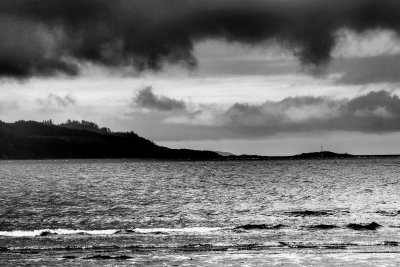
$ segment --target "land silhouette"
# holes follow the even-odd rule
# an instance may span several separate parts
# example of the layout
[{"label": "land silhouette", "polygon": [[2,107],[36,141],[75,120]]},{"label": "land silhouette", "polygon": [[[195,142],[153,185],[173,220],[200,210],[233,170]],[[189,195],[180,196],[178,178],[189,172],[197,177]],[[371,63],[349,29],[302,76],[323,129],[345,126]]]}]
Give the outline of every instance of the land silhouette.
[{"label": "land silhouette", "polygon": [[222,152],[193,150],[189,149],[172,149],[158,145],[153,142],[138,135],[134,132],[114,132],[105,127],[100,127],[95,123],[87,121],[69,121],[56,125],[51,120],[40,122],[23,120],[12,123],[8,123],[0,121],[0,159],[47,159],[88,158],[143,158],[166,159],[211,160],[260,160],[283,159],[326,159],[349,158],[384,157],[395,157],[399,155],[375,155],[357,156],[345,153],[341,154],[328,151],[313,152],[290,156],[234,155],[230,153]]},{"label": "land silhouette", "polygon": [[201,151],[185,149],[171,149],[157,145],[151,141],[139,136],[133,132],[113,132],[107,128],[100,128],[94,123],[83,121],[68,121],[59,125],[55,125],[50,121],[39,122],[31,121],[18,121],[14,123],[0,122],[0,159],[46,159],[77,158],[151,158],[174,159],[217,159],[222,157],[218,154],[211,151]]}]

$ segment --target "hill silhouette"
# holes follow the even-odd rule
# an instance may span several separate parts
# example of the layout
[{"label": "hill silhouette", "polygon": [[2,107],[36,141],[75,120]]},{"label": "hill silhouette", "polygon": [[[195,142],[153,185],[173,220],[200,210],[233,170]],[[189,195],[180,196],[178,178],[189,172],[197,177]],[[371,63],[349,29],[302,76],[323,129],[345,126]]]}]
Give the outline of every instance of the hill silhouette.
[{"label": "hill silhouette", "polygon": [[155,143],[140,136],[133,132],[113,132],[108,128],[104,127],[100,127],[95,123],[87,121],[69,121],[56,125],[50,120],[42,122],[30,121],[19,121],[12,123],[8,123],[0,121],[0,159],[54,159],[77,158],[138,158],[171,159],[208,160],[285,160],[308,159],[369,158],[375,158],[400,157],[400,155],[356,155],[336,153],[329,151],[305,153],[289,156],[234,155],[230,153],[222,152],[204,151],[185,149],[172,149],[156,145]]},{"label": "hill silhouette", "polygon": [[185,149],[171,149],[160,146],[132,132],[120,133],[122,132],[112,132],[107,128],[99,128],[96,124],[84,121],[80,122],[74,121],[69,121],[65,124],[55,125],[50,121],[41,122],[29,121],[19,121],[12,123],[8,123],[0,121],[0,159],[39,159],[84,158],[149,158],[172,159],[218,159],[223,157],[216,153],[209,151],[201,151]]},{"label": "hill silhouette", "polygon": [[324,151],[320,152],[316,152],[304,153],[292,156],[292,158],[297,159],[318,159],[323,158],[327,159],[332,158],[354,158],[355,156],[350,154],[344,153],[337,153],[329,151]]}]

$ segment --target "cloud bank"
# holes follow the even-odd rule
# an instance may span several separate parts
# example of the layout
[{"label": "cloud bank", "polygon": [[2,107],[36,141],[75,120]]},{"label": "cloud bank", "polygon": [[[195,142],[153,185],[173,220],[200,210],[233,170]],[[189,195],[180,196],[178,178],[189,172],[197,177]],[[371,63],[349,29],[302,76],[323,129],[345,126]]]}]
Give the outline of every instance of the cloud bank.
[{"label": "cloud bank", "polygon": [[[205,140],[262,138],[283,133],[291,134],[296,133],[331,132],[344,131],[380,134],[400,131],[400,98],[395,94],[382,90],[355,97],[351,99],[333,99],[326,97],[299,96],[286,98],[280,101],[267,101],[258,105],[243,103],[236,103],[224,109],[216,109],[212,106],[200,105],[195,113],[183,109],[179,114],[171,114],[166,112],[163,116],[154,114],[154,113],[141,116],[143,133],[147,136],[160,141]],[[157,132],[163,133],[157,136]]]},{"label": "cloud bank", "polygon": [[222,125],[238,135],[259,137],[271,135],[279,133],[325,131],[353,131],[369,133],[380,133],[400,131],[400,98],[396,95],[392,95],[386,91],[378,91],[359,96],[349,100],[333,100],[328,98],[316,97],[293,97],[284,99],[278,102],[266,102],[261,105],[235,104],[228,109],[221,117]]},{"label": "cloud bank", "polygon": [[269,41],[274,41],[293,52],[304,66],[317,66],[327,63],[338,39],[337,32],[342,29],[348,29],[360,33],[370,30],[380,29],[391,30],[398,34],[400,30],[400,2],[396,0],[359,0],[355,1],[343,0],[295,0],[289,1],[259,0],[130,0],[1,0],[0,5],[0,32],[2,39],[0,46],[0,76],[17,77],[46,76],[61,73],[69,75],[78,75],[80,65],[88,63],[103,65],[110,67],[133,66],[138,70],[159,70],[165,63],[180,64],[190,67],[196,66],[196,60],[192,53],[193,47],[196,42],[208,39],[217,39],[249,45],[264,45]]},{"label": "cloud bank", "polygon": [[36,102],[39,106],[39,111],[50,113],[60,112],[71,106],[75,106],[77,104],[77,100],[73,97],[70,95],[60,96],[53,93],[49,93],[46,98],[40,98],[36,100]]}]

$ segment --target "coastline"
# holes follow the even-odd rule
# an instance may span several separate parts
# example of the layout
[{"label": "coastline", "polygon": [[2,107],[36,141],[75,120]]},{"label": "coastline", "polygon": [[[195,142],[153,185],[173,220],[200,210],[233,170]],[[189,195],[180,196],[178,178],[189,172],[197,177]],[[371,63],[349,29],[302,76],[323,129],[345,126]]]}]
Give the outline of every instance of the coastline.
[{"label": "coastline", "polygon": [[87,157],[77,158],[75,157],[57,158],[0,158],[0,162],[17,161],[52,161],[85,160],[128,160],[151,161],[276,161],[283,160],[281,161],[296,160],[344,160],[367,159],[375,159],[396,158],[400,158],[400,154],[389,154],[387,155],[351,155],[351,157],[327,157],[323,158],[315,157],[299,157],[299,155],[285,156],[264,156],[252,155],[224,156],[217,158],[173,158],[151,157],[106,157],[102,158],[96,157]]}]

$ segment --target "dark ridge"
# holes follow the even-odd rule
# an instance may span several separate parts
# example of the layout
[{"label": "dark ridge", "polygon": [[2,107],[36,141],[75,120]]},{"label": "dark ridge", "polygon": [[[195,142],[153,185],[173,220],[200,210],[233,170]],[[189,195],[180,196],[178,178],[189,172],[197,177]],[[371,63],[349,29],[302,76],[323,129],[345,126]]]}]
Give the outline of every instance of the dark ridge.
[{"label": "dark ridge", "polygon": [[331,211],[317,211],[305,210],[303,211],[293,211],[283,212],[286,214],[297,217],[314,216],[326,216],[331,215],[334,213]]},{"label": "dark ridge", "polygon": [[133,132],[112,132],[109,128],[101,127],[94,123],[82,120],[81,122],[69,120],[65,123],[56,125],[50,120],[41,122],[31,121],[19,121],[12,123],[8,123],[0,121],[0,159],[58,159],[107,158],[136,158],[159,159],[200,160],[282,160],[315,159],[356,158],[373,158],[400,157],[400,155],[360,155],[356,156],[348,154],[340,154],[328,151],[307,153],[291,156],[232,155],[223,156],[215,152],[184,149],[171,149],[157,145],[151,141],[139,136]]},{"label": "dark ridge", "polygon": [[247,224],[249,225],[238,226],[233,229],[236,230],[256,230],[273,229],[279,229],[285,226],[281,224],[276,225],[272,225],[260,224]]},{"label": "dark ridge", "polygon": [[312,225],[307,228],[312,229],[328,230],[338,228],[338,226],[334,225],[319,224],[317,225]]},{"label": "dark ridge", "polygon": [[291,156],[291,158],[296,159],[327,159],[346,158],[355,158],[355,156],[347,153],[342,154],[329,151],[322,151],[320,152],[302,153],[302,154]]},{"label": "dark ridge", "polygon": [[41,232],[39,236],[41,237],[50,236],[56,236],[57,234],[58,233],[53,233],[49,231],[45,231]]},{"label": "dark ridge", "polygon": [[375,230],[382,226],[375,222],[371,222],[373,223],[365,224],[357,224],[351,223],[353,224],[349,224],[345,227],[352,229],[353,230]]},{"label": "dark ridge", "polygon": [[234,155],[224,156],[224,159],[233,160],[265,160],[274,159],[274,157],[265,156],[255,155],[250,155],[244,154],[242,155]]},{"label": "dark ridge", "polygon": [[104,260],[111,259],[118,260],[122,260],[131,259],[132,257],[124,255],[118,256],[101,255],[94,255],[94,256],[82,258],[85,259],[89,259]]},{"label": "dark ridge", "polygon": [[272,156],[250,155],[245,154],[241,155],[232,155],[223,157],[224,160],[299,160],[330,159],[369,159],[392,158],[399,158],[400,155],[396,154],[388,155],[354,155],[346,153],[342,154],[328,151],[323,151],[322,153],[320,152],[302,153],[302,154],[287,156]]},{"label": "dark ridge", "polygon": [[[80,130],[84,130],[98,133],[107,134],[112,134],[112,132],[109,128],[105,127],[100,127],[96,124],[92,122],[83,120],[82,121],[70,120],[68,118],[67,122],[59,124],[57,125],[66,128]],[[50,120],[48,121],[44,121],[43,123],[47,124],[52,125],[52,121]]]},{"label": "dark ridge", "polygon": [[5,251],[10,250],[6,247],[0,247],[0,251]]},{"label": "dark ridge", "polygon": [[159,146],[154,143],[131,132],[124,133],[112,132],[108,130],[99,130],[93,125],[85,121],[84,126],[88,129],[73,129],[60,126],[47,122],[41,123],[33,121],[20,121],[13,123],[7,123],[0,121],[0,159],[54,159],[77,158],[144,158],[167,159],[183,159],[198,160],[221,159],[223,157],[214,152],[208,151],[201,151],[185,149],[171,149]]}]

